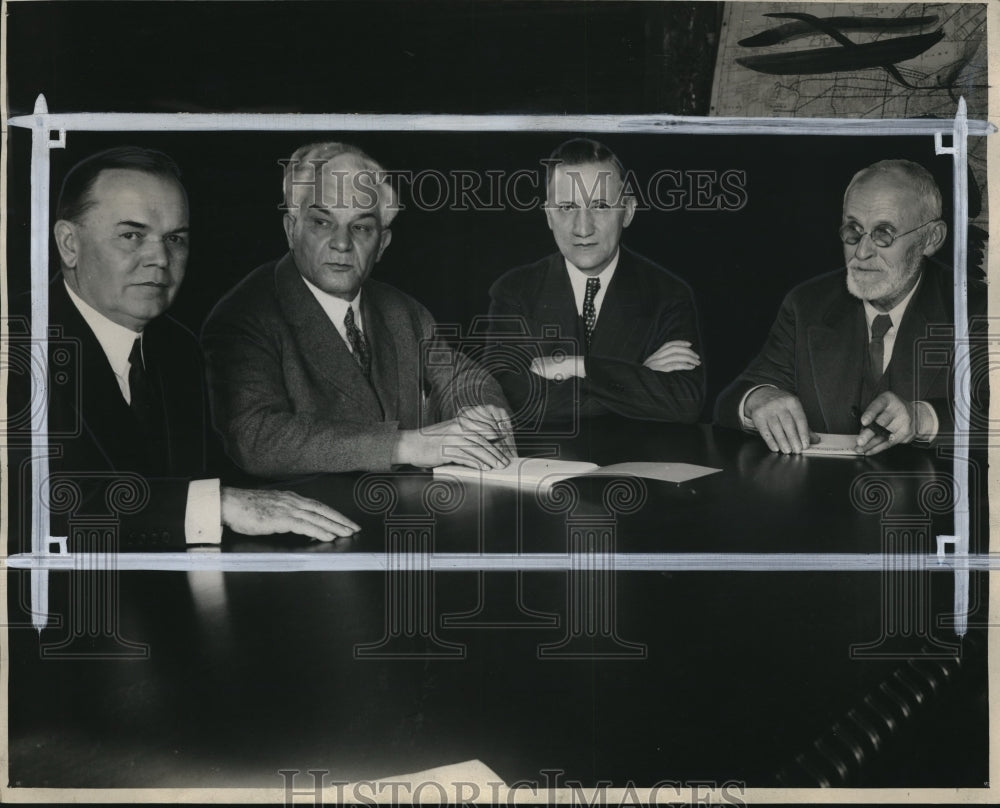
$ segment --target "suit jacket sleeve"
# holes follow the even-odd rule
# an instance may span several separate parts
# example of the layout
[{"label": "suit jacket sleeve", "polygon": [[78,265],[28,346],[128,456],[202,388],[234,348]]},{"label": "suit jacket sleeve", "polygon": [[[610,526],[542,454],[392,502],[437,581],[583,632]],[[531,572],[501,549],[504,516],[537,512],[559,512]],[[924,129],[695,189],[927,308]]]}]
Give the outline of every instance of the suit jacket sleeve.
[{"label": "suit jacket sleeve", "polygon": [[[704,364],[687,371],[661,372],[645,367],[642,363],[591,354],[586,360],[586,376],[581,385],[584,398],[592,398],[614,413],[633,419],[689,423],[697,422],[704,401],[705,389]],[[650,354],[667,341],[687,340],[700,355],[700,340],[694,303],[689,291],[682,296],[677,296],[664,308],[656,325],[656,335],[651,346]]]},{"label": "suit jacket sleeve", "polygon": [[[519,363],[512,354],[511,343],[506,339],[513,334],[526,335],[531,331],[527,325],[527,313],[520,297],[500,282],[492,287],[487,327],[488,341],[487,364],[511,404],[517,425],[523,428],[524,415],[533,413],[532,401],[545,401],[545,419],[569,420],[573,418],[580,399],[579,380],[575,378],[558,382],[546,379],[520,367],[528,358],[522,357]],[[513,355],[520,353],[519,349],[513,348]]]},{"label": "suit jacket sleeve", "polygon": [[466,407],[482,405],[492,405],[510,412],[510,406],[500,386],[484,365],[469,358],[461,350],[433,337],[434,321],[429,312],[419,307],[420,324],[425,340],[430,340],[432,347],[423,354],[425,358],[438,357],[449,361],[428,361],[424,364],[423,372],[430,388],[432,417],[437,420],[447,420],[455,417]]},{"label": "suit jacket sleeve", "polygon": [[341,412],[328,412],[297,406],[287,388],[283,352],[289,346],[281,324],[241,312],[238,306],[219,306],[210,316],[205,325],[202,337],[207,363],[213,421],[231,458],[248,473],[266,478],[312,473],[358,470],[388,470],[398,438],[398,422],[377,422],[352,420]]},{"label": "suit jacket sleeve", "polygon": [[739,429],[743,428],[739,406],[744,396],[756,386],[771,385],[791,393],[797,393],[795,366],[796,348],[796,317],[795,308],[790,297],[786,297],[761,351],[742,374],[722,392],[717,400],[715,418],[718,423],[725,426]]}]

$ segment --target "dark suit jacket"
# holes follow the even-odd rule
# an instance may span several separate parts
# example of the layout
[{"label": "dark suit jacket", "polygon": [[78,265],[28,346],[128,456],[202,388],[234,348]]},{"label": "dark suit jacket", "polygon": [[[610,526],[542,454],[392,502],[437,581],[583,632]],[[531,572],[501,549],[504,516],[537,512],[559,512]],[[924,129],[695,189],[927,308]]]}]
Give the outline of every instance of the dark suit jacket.
[{"label": "dark suit jacket", "polygon": [[363,327],[372,351],[372,384],[367,381],[346,344],[304,282],[291,254],[257,268],[218,303],[205,323],[202,339],[208,365],[213,417],[230,457],[244,470],[259,476],[282,476],[305,473],[389,469],[399,429],[412,429],[454,416],[464,406],[480,403],[507,406],[499,387],[488,375],[458,352],[432,339],[434,319],[422,305],[393,287],[370,280],[365,283],[361,300]]},{"label": "dark suit jacket", "polygon": [[[189,480],[206,474],[207,457],[206,434],[207,412],[200,353],[195,336],[167,315],[156,319],[143,330],[143,349],[152,386],[162,401],[163,429],[161,442],[151,446],[125,401],[101,345],[69,297],[60,276],[49,287],[50,324],[49,357],[50,381],[49,422],[50,443],[57,449],[49,467],[55,475],[73,479],[82,491],[81,512],[105,513],[108,488],[117,473],[132,472],[147,480],[150,492],[149,502],[137,513],[120,515],[119,541],[122,549],[143,550],[185,546],[184,520]],[[53,530],[62,522],[54,517]]]},{"label": "dark suit jacket", "polygon": [[[667,340],[689,340],[698,355],[702,354],[694,299],[688,286],[673,274],[623,247],[610,287],[606,291],[585,364],[587,378],[559,382],[543,380],[504,362],[500,356],[513,333],[510,327],[520,320],[534,341],[531,348],[539,356],[550,356],[559,349],[585,355],[584,333],[562,255],[557,253],[532,264],[511,270],[496,281],[491,288],[489,329],[493,346],[491,366],[517,413],[529,413],[541,408],[543,423],[572,419],[576,412],[585,417],[614,413],[634,419],[691,423],[697,420],[704,401],[705,378],[703,365],[693,370],[662,373],[644,367],[641,363]],[[543,336],[545,329],[556,326],[562,338],[561,344]]]},{"label": "dark suit jacket", "polygon": [[[787,294],[763,348],[746,370],[720,395],[715,409],[718,423],[740,429],[739,406],[744,395],[756,385],[769,384],[795,394],[800,399],[811,429],[821,432],[853,434],[861,427],[850,411],[854,405],[863,411],[870,402],[862,400],[862,378],[868,338],[862,302],[847,292],[844,268],[806,281]],[[952,275],[950,269],[926,260],[920,284],[906,309],[898,330],[890,363],[875,394],[888,389],[907,401],[924,400],[933,406],[939,420],[939,435],[953,430],[950,378],[953,335],[946,333],[931,337],[938,356],[948,356],[945,362],[927,356],[929,327],[952,325]],[[985,286],[981,281],[969,280],[970,329],[978,332],[985,324]]]}]

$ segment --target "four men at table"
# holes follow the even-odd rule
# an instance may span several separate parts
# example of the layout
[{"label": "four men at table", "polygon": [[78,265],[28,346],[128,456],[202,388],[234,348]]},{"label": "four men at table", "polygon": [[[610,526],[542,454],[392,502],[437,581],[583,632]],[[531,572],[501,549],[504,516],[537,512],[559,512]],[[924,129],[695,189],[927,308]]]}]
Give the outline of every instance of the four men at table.
[{"label": "four men at table", "polygon": [[[215,423],[230,455],[246,471],[259,477],[457,463],[483,468],[504,467],[512,456],[510,412],[501,389],[485,369],[436,337],[433,317],[419,302],[369,276],[390,242],[396,201],[381,166],[353,145],[319,142],[298,149],[284,168],[286,256],[257,268],[218,303],[203,332]],[[334,509],[292,494],[221,487],[217,480],[189,480],[204,475],[209,432],[204,423],[201,357],[192,336],[166,314],[183,279],[188,255],[188,204],[175,164],[159,152],[124,147],[85,159],[66,177],[53,230],[63,272],[50,289],[50,321],[82,346],[73,386],[81,395],[49,402],[52,430],[83,426],[54,465],[63,471],[133,471],[146,476],[155,490],[149,506],[126,528],[126,545],[137,547],[216,539],[223,524],[246,533],[296,532],[326,540],[358,529]],[[917,345],[930,326],[951,323],[951,277],[929,260],[946,239],[939,191],[927,171],[914,163],[894,159],[858,171],[845,193],[841,231],[846,269],[810,280],[788,293],[761,353],[717,401],[717,419],[724,425],[757,431],[771,450],[794,454],[816,440],[815,432],[857,433],[858,452],[872,455],[898,443],[928,443],[951,428],[949,366],[918,367]],[[636,207],[618,157],[597,142],[578,138],[558,147],[548,163],[545,215],[560,253],[506,273],[491,288],[491,340],[502,351],[509,324],[538,341],[529,374],[497,373],[516,411],[542,406],[545,421],[612,413],[643,420],[697,421],[704,392],[697,319],[690,290],[679,278],[619,245]],[[560,357],[542,337],[553,325],[579,349]],[[983,308],[982,285],[970,281],[970,313]]]}]

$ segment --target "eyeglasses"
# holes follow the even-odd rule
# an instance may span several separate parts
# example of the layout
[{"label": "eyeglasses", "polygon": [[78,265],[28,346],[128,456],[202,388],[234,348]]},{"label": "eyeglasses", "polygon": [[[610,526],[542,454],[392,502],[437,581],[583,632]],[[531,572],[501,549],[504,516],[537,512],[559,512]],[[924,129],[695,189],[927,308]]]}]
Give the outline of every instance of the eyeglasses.
[{"label": "eyeglasses", "polygon": [[847,224],[841,227],[839,231],[840,238],[846,245],[857,245],[865,235],[870,235],[871,239],[878,247],[887,248],[891,246],[895,240],[915,232],[939,219],[932,219],[904,233],[896,234],[889,225],[877,225],[873,230],[866,233],[856,224]]}]

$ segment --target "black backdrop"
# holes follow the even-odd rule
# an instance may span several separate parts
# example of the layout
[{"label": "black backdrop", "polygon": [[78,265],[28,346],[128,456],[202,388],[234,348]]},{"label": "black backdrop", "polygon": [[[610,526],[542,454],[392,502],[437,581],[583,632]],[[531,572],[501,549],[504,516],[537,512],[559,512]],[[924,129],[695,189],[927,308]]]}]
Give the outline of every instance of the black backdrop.
[{"label": "black backdrop", "polygon": [[[690,112],[691,87],[706,108],[715,4],[669,4],[668,12],[687,21],[684,37],[673,34],[676,51],[690,53],[686,76],[663,76],[664,58],[650,59],[673,26],[660,3],[191,3],[18,3],[9,7],[10,114],[29,113],[37,93],[45,93],[51,111],[553,112],[592,113]],[[798,281],[839,266],[842,256],[837,234],[842,191],[856,169],[885,157],[908,157],[926,164],[940,180],[950,221],[951,160],[934,156],[933,138],[641,135],[599,135],[644,182],[657,170],[745,172],[746,203],[740,210],[642,210],[625,234],[624,243],[674,271],[692,285],[699,305],[711,400],[758,350],[784,293]],[[540,170],[540,159],[569,134],[547,132],[459,133],[70,133],[66,150],[51,151],[53,189],[73,162],[100,148],[130,142],[166,150],[181,164],[192,205],[192,259],[173,315],[196,331],[216,299],[254,267],[284,252],[279,206],[282,158],[310,139],[351,140],[390,168],[418,172]],[[467,326],[488,304],[488,286],[501,272],[555,250],[541,211],[422,210],[404,193],[405,209],[393,223],[394,239],[374,275],[421,299],[440,321]],[[30,132],[9,130],[8,275],[13,295],[28,288],[27,206]],[[648,86],[655,78],[672,90],[673,99]],[[940,256],[950,258],[950,239]]]}]

